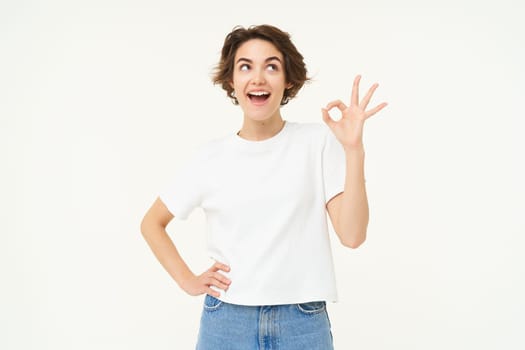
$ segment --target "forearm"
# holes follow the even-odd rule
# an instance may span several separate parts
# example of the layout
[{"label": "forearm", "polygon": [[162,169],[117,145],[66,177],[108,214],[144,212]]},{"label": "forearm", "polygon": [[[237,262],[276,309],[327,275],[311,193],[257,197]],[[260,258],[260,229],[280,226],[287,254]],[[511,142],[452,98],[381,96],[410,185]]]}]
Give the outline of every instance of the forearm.
[{"label": "forearm", "polygon": [[184,281],[193,276],[193,274],[180,255],[176,247],[164,228],[160,225],[143,223],[141,230],[144,238],[158,260],[164,268],[182,289]]},{"label": "forearm", "polygon": [[344,192],[342,196],[338,223],[341,239],[345,244],[352,247],[356,247],[365,241],[367,228],[369,220],[369,210],[365,184],[364,169],[364,159],[365,157],[364,148],[359,148],[345,149],[346,166],[346,170]]}]

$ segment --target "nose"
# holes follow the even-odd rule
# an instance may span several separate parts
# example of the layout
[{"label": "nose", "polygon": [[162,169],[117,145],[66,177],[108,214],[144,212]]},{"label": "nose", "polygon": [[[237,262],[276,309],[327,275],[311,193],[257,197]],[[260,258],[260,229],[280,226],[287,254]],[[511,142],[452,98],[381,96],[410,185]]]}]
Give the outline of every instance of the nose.
[{"label": "nose", "polygon": [[254,70],[254,74],[252,80],[252,84],[257,85],[261,85],[266,83],[264,74],[264,70],[260,69],[256,70]]}]

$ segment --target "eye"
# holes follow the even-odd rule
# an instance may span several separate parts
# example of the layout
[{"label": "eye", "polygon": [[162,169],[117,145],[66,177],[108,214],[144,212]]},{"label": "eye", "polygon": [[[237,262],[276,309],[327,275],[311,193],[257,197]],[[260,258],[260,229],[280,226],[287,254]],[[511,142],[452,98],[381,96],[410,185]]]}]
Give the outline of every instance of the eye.
[{"label": "eye", "polygon": [[239,66],[239,70],[241,71],[245,71],[249,70],[250,66],[247,64],[242,64]]},{"label": "eye", "polygon": [[278,70],[278,66],[275,64],[270,64],[267,66],[268,70],[272,71],[276,71]]}]

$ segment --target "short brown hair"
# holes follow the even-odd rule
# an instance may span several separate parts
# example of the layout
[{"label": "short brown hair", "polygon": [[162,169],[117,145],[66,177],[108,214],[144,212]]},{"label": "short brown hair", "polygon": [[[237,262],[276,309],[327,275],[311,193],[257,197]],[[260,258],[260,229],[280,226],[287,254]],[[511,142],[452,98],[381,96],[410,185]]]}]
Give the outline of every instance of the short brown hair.
[{"label": "short brown hair", "polygon": [[285,80],[287,84],[292,84],[290,88],[285,89],[281,105],[285,105],[290,99],[294,98],[305,83],[311,79],[307,77],[307,72],[303,57],[298,51],[291,41],[289,34],[271,25],[260,25],[256,26],[251,26],[247,29],[241,26],[237,26],[226,36],[222,50],[220,60],[215,69],[212,79],[214,84],[221,84],[222,88],[226,91],[228,96],[232,99],[234,104],[239,104],[234,95],[234,90],[231,84],[233,79],[234,61],[237,50],[244,42],[253,39],[261,39],[271,43],[282,53],[284,61]]}]

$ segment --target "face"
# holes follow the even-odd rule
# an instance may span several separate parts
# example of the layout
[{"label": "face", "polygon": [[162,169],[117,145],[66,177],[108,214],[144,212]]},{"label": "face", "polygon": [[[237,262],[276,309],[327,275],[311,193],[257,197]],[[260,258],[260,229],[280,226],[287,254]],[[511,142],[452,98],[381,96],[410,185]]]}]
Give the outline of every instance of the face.
[{"label": "face", "polygon": [[281,52],[271,43],[267,41],[259,39],[252,39],[242,44],[237,50],[234,61],[234,67],[232,87],[234,88],[236,97],[243,111],[245,116],[253,120],[261,121],[277,117],[280,117],[280,104],[282,100],[285,88],[291,87],[285,81],[284,61]]}]

